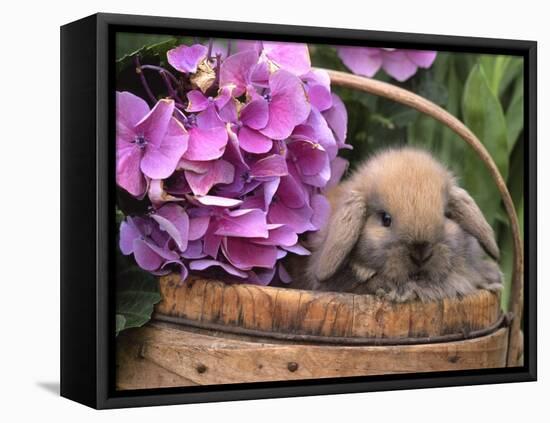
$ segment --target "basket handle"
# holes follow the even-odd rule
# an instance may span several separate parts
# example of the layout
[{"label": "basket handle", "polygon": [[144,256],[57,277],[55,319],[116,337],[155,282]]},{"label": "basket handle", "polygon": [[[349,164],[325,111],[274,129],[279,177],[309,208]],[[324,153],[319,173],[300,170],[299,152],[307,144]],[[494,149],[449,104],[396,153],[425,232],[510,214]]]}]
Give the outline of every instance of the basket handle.
[{"label": "basket handle", "polygon": [[524,300],[523,283],[523,271],[524,259],[518,219],[511,197],[505,182],[496,165],[485,147],[475,135],[459,120],[447,111],[430,101],[412,92],[388,83],[339,71],[323,69],[328,73],[332,84],[367,92],[371,94],[387,98],[415,109],[431,117],[444,124],[458,135],[473,148],[489,171],[500,193],[512,230],[514,259],[511,292],[508,308],[514,315],[510,330],[508,349],[507,366],[516,366],[523,351],[521,328],[521,321]]}]

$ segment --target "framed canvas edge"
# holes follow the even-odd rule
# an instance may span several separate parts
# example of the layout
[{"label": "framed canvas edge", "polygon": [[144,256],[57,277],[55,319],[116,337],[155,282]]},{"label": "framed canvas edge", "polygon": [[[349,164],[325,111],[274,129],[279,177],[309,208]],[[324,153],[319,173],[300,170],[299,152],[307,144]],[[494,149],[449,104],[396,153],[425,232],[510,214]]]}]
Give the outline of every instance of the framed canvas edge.
[{"label": "framed canvas edge", "polygon": [[[263,24],[99,13],[95,15],[97,28],[96,93],[97,101],[94,106],[97,113],[96,134],[97,229],[96,244],[97,251],[96,268],[96,329],[96,404],[86,404],[99,408],[112,408],[300,396],[393,390],[531,381],[537,379],[536,322],[536,76],[537,45],[535,41],[478,38],[437,35]],[[450,51],[472,49],[488,52],[506,51],[525,57],[526,95],[525,121],[528,122],[526,140],[529,153],[525,155],[526,191],[529,195],[525,226],[529,235],[525,243],[526,251],[525,306],[525,362],[524,367],[454,372],[375,376],[360,378],[350,378],[303,381],[211,386],[200,392],[175,392],[163,389],[149,390],[142,392],[127,391],[114,393],[110,383],[113,378],[114,327],[110,314],[114,312],[112,299],[109,295],[109,276],[112,266],[109,255],[109,243],[114,235],[109,212],[110,179],[109,174],[109,118],[107,114],[111,100],[109,96],[114,78],[109,72],[109,29],[124,26],[139,27],[144,25],[153,31],[198,30],[245,34],[251,37],[281,37],[330,38],[334,40],[372,40],[402,43],[404,38],[413,37],[415,42],[406,41],[405,45],[418,48],[438,45]]]}]

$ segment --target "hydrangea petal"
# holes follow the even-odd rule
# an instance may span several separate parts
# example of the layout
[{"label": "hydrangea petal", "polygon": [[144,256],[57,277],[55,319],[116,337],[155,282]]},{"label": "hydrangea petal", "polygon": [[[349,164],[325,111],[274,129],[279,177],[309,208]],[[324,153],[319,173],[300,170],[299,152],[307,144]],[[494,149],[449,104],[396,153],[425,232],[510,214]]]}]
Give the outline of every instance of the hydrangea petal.
[{"label": "hydrangea petal", "polygon": [[190,263],[190,270],[204,270],[213,266],[217,266],[223,268],[226,272],[230,274],[242,278],[247,278],[247,273],[242,271],[227,263],[224,263],[216,260],[208,259],[204,259],[200,260],[195,260]]},{"label": "hydrangea petal", "polygon": [[199,90],[192,90],[187,93],[188,104],[186,110],[188,112],[199,112],[205,110],[212,102]]},{"label": "hydrangea petal", "polygon": [[237,168],[242,168],[249,169],[249,167],[245,160],[239,144],[239,140],[234,130],[237,127],[230,124],[226,124],[226,128],[228,135],[228,141],[225,153],[224,154],[224,158],[233,164]]},{"label": "hydrangea petal", "polygon": [[206,255],[203,250],[203,241],[201,240],[196,240],[194,241],[189,241],[187,249],[182,253],[182,257],[186,258],[187,259],[198,259],[206,257]]},{"label": "hydrangea petal", "polygon": [[330,86],[330,77],[326,71],[318,69],[314,69],[309,72],[302,78],[306,83],[307,91],[310,102],[317,110],[322,111],[329,109],[332,105],[332,96]]},{"label": "hydrangea petal", "polygon": [[159,269],[164,260],[162,257],[152,250],[148,244],[144,240],[137,238],[139,239],[134,240],[133,250],[135,259],[137,263],[141,268],[145,270],[152,271]]},{"label": "hydrangea petal", "polygon": [[238,100],[231,97],[229,101],[219,108],[218,115],[222,122],[227,123],[236,123],[238,120],[238,114],[237,110]]},{"label": "hydrangea petal", "polygon": [[186,170],[191,171],[198,174],[203,174],[209,171],[212,165],[212,161],[198,161],[188,160],[183,158],[179,161],[177,169],[180,170]]},{"label": "hydrangea petal", "polygon": [[181,206],[174,204],[167,204],[156,211],[151,217],[154,220],[159,224],[160,228],[167,232],[176,243],[179,249],[184,252],[187,247],[189,230],[189,218],[186,212]]},{"label": "hydrangea petal", "polygon": [[141,169],[143,173],[153,179],[164,179],[169,177],[175,170],[181,157],[188,150],[188,141],[189,137],[183,125],[173,118],[171,118],[164,136],[159,145],[147,145],[141,163]]},{"label": "hydrangea petal", "polygon": [[199,203],[207,206],[230,207],[234,207],[240,205],[243,201],[236,199],[223,197],[208,195],[202,196],[196,196],[195,198]]},{"label": "hydrangea petal", "polygon": [[150,109],[147,103],[139,97],[129,92],[116,92],[116,121],[123,124],[127,127],[132,128],[145,116],[149,113]]},{"label": "hydrangea petal", "polygon": [[266,210],[268,209],[277,190],[279,186],[281,178],[274,178],[273,180],[267,181],[263,184],[264,204],[264,209]]},{"label": "hydrangea petal", "polygon": [[324,195],[320,194],[314,194],[311,199],[311,207],[313,210],[313,215],[311,219],[311,222],[316,229],[320,229],[324,227],[328,221],[330,213],[330,205],[327,199]]},{"label": "hydrangea petal", "polygon": [[210,232],[207,232],[204,238],[204,252],[212,257],[217,257],[221,245],[222,237]]},{"label": "hydrangea petal", "polygon": [[280,183],[280,187],[276,194],[279,199],[288,207],[293,208],[301,208],[305,203],[305,193],[300,183],[292,175],[288,175],[281,178]]},{"label": "hydrangea petal", "polygon": [[247,283],[263,286],[269,285],[275,275],[276,268],[275,267],[271,269],[256,269],[248,271],[247,275]]},{"label": "hydrangea petal", "polygon": [[249,79],[252,67],[258,62],[258,54],[254,49],[250,49],[232,55],[225,59],[221,65],[220,70],[220,87],[233,86],[235,87],[234,96],[238,97],[244,93],[249,82]]},{"label": "hydrangea petal", "polygon": [[311,108],[307,98],[303,84],[295,75],[285,70],[280,70],[271,75],[269,82],[271,94],[271,100],[269,103],[269,120],[267,126],[260,131],[265,135],[273,139],[282,140],[289,137],[295,127],[306,120],[309,114]]},{"label": "hydrangea petal", "polygon": [[201,173],[197,173],[185,170],[185,174],[190,187],[195,195],[206,195],[215,184],[228,184],[233,182],[235,170],[234,166],[225,160],[217,160],[210,163],[208,171]]},{"label": "hydrangea petal", "polygon": [[301,245],[302,244],[297,243],[293,246],[289,247],[281,247],[284,249],[288,251],[298,255],[303,256],[311,255],[311,252]]},{"label": "hydrangea petal", "polygon": [[391,76],[397,80],[402,82],[408,79],[416,73],[417,69],[417,65],[409,59],[407,55],[403,51],[395,50],[397,51],[388,52],[384,53],[383,69]]},{"label": "hydrangea petal", "polygon": [[157,102],[151,111],[140,120],[135,126],[135,133],[143,136],[147,143],[146,148],[150,146],[160,146],[168,128],[168,126],[173,114],[175,105],[173,100],[167,99],[162,99]]},{"label": "hydrangea petal", "polygon": [[144,241],[151,250],[152,251],[165,260],[176,260],[178,259],[178,255],[176,252],[169,249],[165,246],[166,247],[161,247],[156,243],[151,240],[145,239]]},{"label": "hydrangea petal", "polygon": [[280,225],[282,226],[269,230],[268,238],[264,239],[258,238],[253,239],[253,242],[263,245],[286,246],[292,246],[297,243],[298,237],[296,233],[293,229],[286,225]]},{"label": "hydrangea petal", "polygon": [[279,67],[299,76],[305,74],[310,71],[311,65],[309,52],[307,44],[297,43],[275,42],[271,42],[263,41],[263,51],[266,56]]},{"label": "hydrangea petal", "polygon": [[239,213],[227,213],[219,217],[215,231],[215,235],[248,238],[253,238],[257,237],[266,238],[268,237],[268,232],[266,224],[266,214],[263,210],[257,209],[251,209],[249,210],[238,210]]},{"label": "hydrangea petal", "polygon": [[188,148],[187,149],[183,156],[185,159],[190,160],[204,161],[217,159],[223,155],[228,138],[228,134],[224,127],[218,127],[206,129],[197,127],[189,130]]},{"label": "hydrangea petal", "polygon": [[314,229],[314,227],[311,223],[311,218],[313,214],[313,210],[308,205],[304,205],[303,207],[295,209],[287,207],[280,202],[272,202],[268,214],[268,219],[269,223],[280,223],[285,224],[292,228],[298,234]]},{"label": "hydrangea petal", "polygon": [[303,80],[309,83],[313,83],[321,85],[325,87],[330,90],[331,80],[330,82],[330,77],[327,71],[322,69],[311,69],[307,74],[302,77]]},{"label": "hydrangea petal", "polygon": [[322,111],[329,109],[332,105],[332,97],[329,89],[321,85],[317,84],[313,84],[308,86],[307,94],[311,104],[317,108],[317,110]]},{"label": "hydrangea petal", "polygon": [[319,174],[325,166],[328,166],[327,153],[319,144],[304,140],[298,140],[289,144],[289,148],[296,160],[296,164],[302,174],[310,176]]},{"label": "hydrangea petal", "polygon": [[152,204],[156,207],[160,207],[163,203],[168,202],[175,202],[184,200],[174,196],[167,193],[164,188],[164,180],[151,180],[147,191],[147,195]]},{"label": "hydrangea petal", "polygon": [[203,129],[217,128],[221,128],[225,127],[225,123],[220,117],[213,102],[204,110],[196,115],[196,120],[197,126]]},{"label": "hydrangea petal", "polygon": [[259,195],[255,195],[253,196],[249,196],[244,199],[242,204],[241,207],[247,209],[255,209],[253,208],[262,209],[264,206],[264,199]]},{"label": "hydrangea petal", "polygon": [[250,50],[255,51],[258,56],[259,54],[262,49],[262,42],[260,41],[246,40],[237,40],[236,44],[238,53],[239,52],[241,52]]},{"label": "hydrangea petal", "polygon": [[267,125],[269,117],[269,111],[268,102],[264,99],[260,97],[250,102],[244,106],[241,110],[240,115],[240,119],[242,123],[251,128],[258,130],[263,128]]},{"label": "hydrangea petal", "polygon": [[338,151],[338,146],[336,140],[332,131],[329,127],[326,120],[320,112],[314,109],[313,108],[307,120],[303,126],[309,126],[313,131],[313,139],[317,141],[324,149],[327,153],[330,160],[334,159],[337,155]]},{"label": "hydrangea petal", "polygon": [[137,146],[130,144],[120,147],[117,141],[116,164],[116,180],[117,184],[135,197],[140,197],[145,193],[147,186],[146,181],[140,169],[140,165],[142,156],[142,151]]},{"label": "hydrangea petal", "polygon": [[246,239],[238,238],[228,237],[223,239],[222,244],[222,250],[225,256],[232,265],[241,270],[250,270],[255,267],[273,269],[277,259],[277,247],[260,245],[253,243]]},{"label": "hydrangea petal", "polygon": [[355,74],[372,77],[376,74],[381,67],[383,62],[382,53],[380,52],[374,52],[370,49],[361,47],[338,47],[338,54],[343,63]]},{"label": "hydrangea petal", "polygon": [[214,103],[218,109],[219,111],[223,108],[233,99],[232,94],[233,88],[231,87],[221,87],[218,91],[218,96],[214,99]]},{"label": "hydrangea petal", "polygon": [[192,241],[198,240],[204,236],[208,228],[210,221],[210,215],[204,216],[191,217],[189,224],[189,240]]},{"label": "hydrangea petal", "polygon": [[349,166],[349,162],[341,157],[336,157],[331,163],[331,175],[329,180],[324,188],[326,190],[337,185],[341,180]]},{"label": "hydrangea petal", "polygon": [[435,60],[437,55],[437,51],[415,50],[406,50],[406,54],[409,59],[415,64],[419,67],[424,68],[428,68],[432,65]]},{"label": "hydrangea petal", "polygon": [[125,221],[121,222],[120,229],[119,242],[119,246],[121,251],[124,255],[128,255],[133,253],[134,244],[134,240],[140,237],[141,233],[138,228],[133,222],[132,218],[128,217]]},{"label": "hydrangea petal", "polygon": [[167,59],[170,65],[182,73],[196,73],[198,66],[206,57],[208,51],[207,47],[199,44],[196,44],[191,46],[181,45],[167,52]]},{"label": "hydrangea petal", "polygon": [[260,60],[252,69],[250,77],[250,81],[253,86],[257,88],[268,88],[269,84],[269,78],[271,73],[269,63],[265,60]]},{"label": "hydrangea petal", "polygon": [[279,260],[287,256],[288,254],[288,252],[287,251],[280,248],[278,248],[277,251],[277,259]]},{"label": "hydrangea petal", "polygon": [[253,163],[250,168],[250,175],[256,178],[270,178],[275,177],[284,176],[288,174],[288,170],[285,159],[282,155],[274,154],[263,158]]},{"label": "hydrangea petal", "polygon": [[266,153],[271,150],[273,144],[272,140],[259,132],[255,130],[246,127],[242,127],[239,131],[238,135],[239,143],[240,147],[245,151],[250,153],[261,154]]},{"label": "hydrangea petal", "polygon": [[346,108],[340,97],[335,94],[332,94],[332,107],[329,109],[323,112],[323,117],[324,116],[328,124],[333,131],[335,135],[337,142],[340,147],[344,146],[347,135],[347,127],[348,117]]}]

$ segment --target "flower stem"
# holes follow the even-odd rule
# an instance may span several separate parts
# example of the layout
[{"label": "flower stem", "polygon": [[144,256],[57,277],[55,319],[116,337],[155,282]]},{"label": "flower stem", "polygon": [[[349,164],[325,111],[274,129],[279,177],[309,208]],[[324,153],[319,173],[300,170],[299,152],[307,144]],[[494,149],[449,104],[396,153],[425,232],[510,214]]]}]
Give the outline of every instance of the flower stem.
[{"label": "flower stem", "polygon": [[221,60],[221,55],[222,54],[218,53],[215,58],[216,60],[216,66],[215,70],[216,74],[216,83],[218,86],[219,88],[220,78]]},{"label": "flower stem", "polygon": [[136,73],[138,74],[142,84],[147,94],[153,105],[156,104],[157,100],[156,98],[153,94],[146,79],[144,74],[143,74],[141,65],[138,57],[136,54],[135,59]]},{"label": "flower stem", "polygon": [[178,79],[169,71],[162,67],[153,65],[143,65],[139,68],[142,70],[148,69],[157,71],[161,75],[169,93],[172,98],[178,102],[183,103],[176,90],[172,84],[173,82],[177,86],[179,83]]},{"label": "flower stem", "polygon": [[158,71],[160,73],[165,73],[175,84],[179,83],[178,79],[169,71],[166,69],[160,66],[150,65],[143,65],[142,64],[141,69],[149,69]]},{"label": "flower stem", "polygon": [[208,56],[206,56],[209,60],[211,57],[213,46],[213,39],[211,38],[209,39],[207,55]]},{"label": "flower stem", "polygon": [[226,58],[230,56],[232,47],[232,42],[233,41],[229,40],[227,42],[227,49]]},{"label": "flower stem", "polygon": [[173,87],[169,78],[165,72],[160,72],[160,76],[161,75],[168,90],[170,96],[177,102],[182,103],[182,102],[178,95],[176,90]]}]

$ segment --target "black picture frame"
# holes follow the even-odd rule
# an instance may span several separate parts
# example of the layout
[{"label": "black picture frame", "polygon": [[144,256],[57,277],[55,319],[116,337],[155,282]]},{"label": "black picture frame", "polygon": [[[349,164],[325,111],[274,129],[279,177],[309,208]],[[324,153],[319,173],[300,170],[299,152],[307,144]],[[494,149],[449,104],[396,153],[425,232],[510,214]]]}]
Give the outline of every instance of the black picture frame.
[{"label": "black picture frame", "polygon": [[[99,13],[61,27],[61,395],[94,408],[111,408],[298,396],[513,382],[535,381],[537,373],[536,340],[536,170],[537,44],[533,41],[526,41],[294,26]],[[163,34],[188,34],[230,38],[266,39],[350,45],[363,44],[438,50],[519,55],[525,58],[525,209],[525,279],[524,329],[525,351],[523,366],[511,368],[311,380],[123,391],[114,391],[114,354],[113,253],[115,232],[114,211],[114,147],[109,143],[114,133],[114,34],[118,31]]]}]

